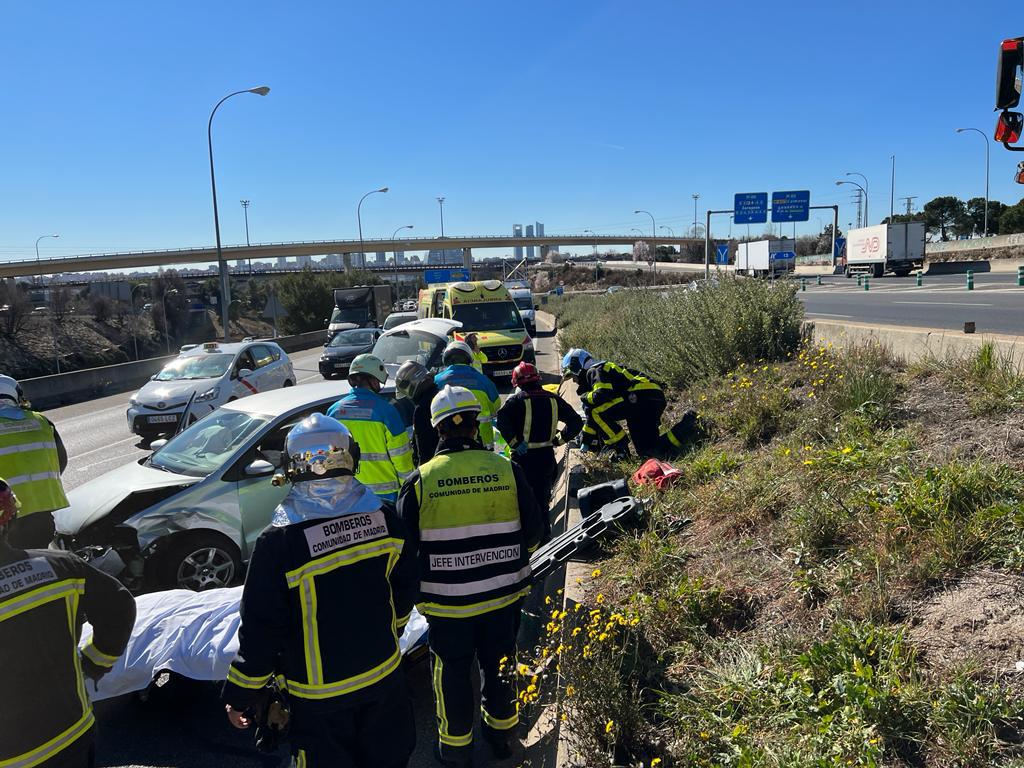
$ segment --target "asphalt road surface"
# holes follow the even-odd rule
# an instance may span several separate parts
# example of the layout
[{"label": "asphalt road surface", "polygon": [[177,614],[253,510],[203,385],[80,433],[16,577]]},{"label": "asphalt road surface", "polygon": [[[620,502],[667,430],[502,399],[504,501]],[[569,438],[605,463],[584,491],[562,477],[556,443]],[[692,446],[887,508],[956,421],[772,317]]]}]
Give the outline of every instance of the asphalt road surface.
[{"label": "asphalt road surface", "polygon": [[[251,732],[237,731],[228,724],[214,684],[173,678],[164,688],[152,689],[145,695],[131,694],[97,703],[98,737],[97,765],[106,768],[152,768],[181,765],[190,768],[268,768],[282,764],[287,755],[284,748],[269,756],[256,752]],[[138,438],[128,432],[125,413],[131,392],[47,411],[47,415],[57,426],[69,452],[69,466],[63,477],[66,488],[71,488],[148,453]],[[417,749],[410,764],[412,768],[424,768],[434,765],[431,751],[436,737],[433,703],[428,664],[424,660],[404,665],[414,703],[418,734]],[[558,370],[553,331],[542,315],[537,340],[538,368],[551,373]],[[321,379],[316,365],[321,348],[290,354],[299,384]],[[478,741],[477,766],[497,764],[488,761],[489,753]],[[506,765],[518,765],[523,759],[518,755]],[[543,763],[533,760],[534,767]]]},{"label": "asphalt road surface", "polygon": [[804,302],[808,318],[954,330],[962,332],[965,321],[976,322],[976,333],[1024,334],[1024,287],[1016,287],[1016,274],[998,273],[976,273],[974,280],[974,291],[966,290],[966,275],[924,275],[922,287],[916,287],[914,277],[900,278],[889,276],[870,280],[869,291],[857,286],[856,279],[848,279],[842,276],[822,276],[822,286],[816,285],[816,276],[806,276],[807,289],[797,294]]}]

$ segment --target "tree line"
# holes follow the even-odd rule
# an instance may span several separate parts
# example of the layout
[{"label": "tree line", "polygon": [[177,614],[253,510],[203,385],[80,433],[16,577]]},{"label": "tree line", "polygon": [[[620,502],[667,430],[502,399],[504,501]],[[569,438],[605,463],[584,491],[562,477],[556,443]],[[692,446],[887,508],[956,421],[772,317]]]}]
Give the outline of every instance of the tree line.
[{"label": "tree line", "polygon": [[[955,196],[939,196],[926,203],[921,212],[893,215],[892,222],[924,221],[931,238],[944,241],[985,234],[985,198],[977,197],[964,201]],[[988,235],[1002,235],[1024,232],[1024,198],[1014,205],[1009,205],[997,200],[988,200]],[[882,223],[888,223],[890,217],[886,217]]]}]

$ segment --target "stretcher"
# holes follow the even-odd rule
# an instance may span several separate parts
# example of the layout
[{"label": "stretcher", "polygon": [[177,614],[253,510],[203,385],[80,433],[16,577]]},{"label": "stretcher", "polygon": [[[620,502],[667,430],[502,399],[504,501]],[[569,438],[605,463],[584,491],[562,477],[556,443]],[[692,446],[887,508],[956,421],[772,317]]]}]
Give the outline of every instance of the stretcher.
[{"label": "stretcher", "polygon": [[[199,592],[175,589],[138,596],[136,621],[125,652],[110,671],[96,684],[88,682],[86,687],[92,700],[96,701],[144,690],[163,672],[172,672],[194,680],[219,682],[226,679],[228,668],[238,649],[239,610],[242,586]],[[406,654],[426,642],[426,619],[414,609],[400,639],[401,652]],[[92,626],[85,623],[80,641],[83,647],[92,635]]]}]

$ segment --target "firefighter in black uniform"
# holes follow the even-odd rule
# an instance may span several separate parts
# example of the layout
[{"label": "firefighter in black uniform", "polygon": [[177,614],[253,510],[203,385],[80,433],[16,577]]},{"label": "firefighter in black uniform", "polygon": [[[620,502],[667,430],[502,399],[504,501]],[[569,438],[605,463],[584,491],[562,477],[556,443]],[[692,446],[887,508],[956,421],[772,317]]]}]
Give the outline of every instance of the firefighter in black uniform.
[{"label": "firefighter in black uniform", "polygon": [[591,448],[610,447],[622,456],[628,454],[627,435],[618,422],[625,422],[636,453],[643,458],[657,455],[659,451],[661,416],[667,405],[662,385],[645,374],[611,362],[597,360],[586,350],[572,348],[564,357],[562,363],[563,374],[577,382],[579,394],[587,417],[583,430],[584,445]]},{"label": "firefighter in black uniform", "polygon": [[[549,508],[557,467],[554,451],[555,447],[576,437],[583,427],[583,421],[575,410],[560,396],[543,388],[539,371],[533,364],[522,362],[512,371],[512,383],[518,390],[507,398],[497,414],[497,428],[511,449],[513,462],[522,468],[530,484],[544,519],[544,540],[550,539],[550,521]],[[557,428],[560,422],[564,425],[562,429]]]},{"label": "firefighter in black uniform", "polygon": [[286,437],[285,462],[291,489],[274,514],[272,524],[259,536],[249,565],[242,598],[238,654],[229,669],[223,695],[229,719],[238,728],[249,727],[273,677],[283,675],[291,709],[289,738],[295,767],[398,768],[406,766],[415,744],[415,728],[401,663],[399,637],[411,611],[417,589],[416,555],[405,546],[405,532],[392,507],[355,479],[359,449],[342,423],[315,413],[296,425]]},{"label": "firefighter in black uniform", "polygon": [[407,400],[412,403],[412,415],[411,422],[413,430],[412,438],[414,455],[414,460],[417,465],[424,463],[433,457],[438,443],[437,429],[430,423],[430,405],[433,398],[439,391],[433,376],[426,367],[417,361],[411,360],[403,363],[396,373],[395,382],[397,399],[396,405]]},{"label": "firefighter in black uniform", "polygon": [[521,600],[530,590],[529,554],[539,542],[543,523],[523,471],[501,456],[483,448],[477,437],[481,405],[471,390],[446,385],[432,401],[432,420],[441,437],[438,453],[409,479],[399,495],[399,513],[409,530],[410,544],[416,539],[420,578],[419,611],[427,617],[439,741],[434,755],[443,766],[471,766],[475,712],[471,673],[474,657],[479,663],[482,681],[482,733],[498,759],[511,755],[511,731],[519,723],[515,683],[510,675],[502,673],[502,659],[510,666],[514,661]]},{"label": "firefighter in black uniform", "polygon": [[[18,501],[8,485],[0,479],[0,700],[0,766],[45,766],[49,768],[85,768],[94,764],[94,717],[85,680],[97,681],[110,669],[124,651],[135,620],[135,599],[117,580],[92,567],[72,553],[13,548],[6,538],[18,513]],[[79,635],[85,619],[93,625],[93,635],[79,651]]]}]

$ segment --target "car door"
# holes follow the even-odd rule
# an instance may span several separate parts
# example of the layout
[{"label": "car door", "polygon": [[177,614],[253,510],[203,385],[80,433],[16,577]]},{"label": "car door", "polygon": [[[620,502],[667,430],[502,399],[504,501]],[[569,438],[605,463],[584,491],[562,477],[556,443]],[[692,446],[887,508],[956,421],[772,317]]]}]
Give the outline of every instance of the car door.
[{"label": "car door", "polygon": [[[248,347],[241,352],[236,360],[232,375],[233,385],[233,396],[238,399],[261,391],[258,368]],[[242,378],[239,372],[247,368],[250,372],[246,377]]]},{"label": "car door", "polygon": [[[290,485],[286,482],[277,487],[272,482],[274,474],[282,471],[282,461],[285,439],[290,429],[312,413],[325,411],[329,404],[318,404],[286,417],[259,437],[253,446],[242,455],[225,475],[224,479],[235,483],[241,522],[243,547],[242,556],[247,561],[260,534],[270,523],[275,509],[287,495]],[[266,461],[274,466],[274,472],[259,476],[249,476],[245,470],[256,460]]]},{"label": "car door", "polygon": [[256,364],[259,377],[261,391],[283,387],[284,379],[282,366],[277,363],[272,348],[266,345],[259,344],[249,348]]}]

